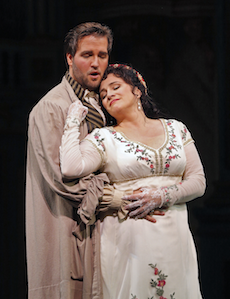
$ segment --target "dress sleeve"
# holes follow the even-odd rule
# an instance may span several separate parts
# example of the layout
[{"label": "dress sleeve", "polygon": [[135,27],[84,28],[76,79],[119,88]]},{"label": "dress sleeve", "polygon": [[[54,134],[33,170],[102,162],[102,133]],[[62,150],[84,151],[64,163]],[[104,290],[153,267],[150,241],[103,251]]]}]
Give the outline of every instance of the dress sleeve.
[{"label": "dress sleeve", "polygon": [[201,162],[197,151],[195,146],[193,142],[191,142],[185,146],[186,161],[186,166],[182,181],[183,182],[169,186],[160,188],[163,206],[164,207],[170,206],[174,204],[178,204],[187,202],[192,200],[203,195],[205,191],[206,183],[203,167]]},{"label": "dress sleeve", "polygon": [[94,135],[95,131],[88,135],[87,139],[80,142],[79,137],[79,129],[80,123],[79,119],[73,116],[68,116],[66,120],[64,131],[60,148],[60,158],[61,170],[64,177],[69,178],[79,178],[87,175],[100,169],[103,162],[103,151],[100,151],[94,143],[90,142]]},{"label": "dress sleeve", "polygon": [[186,125],[181,122],[178,122],[179,124],[181,136],[183,144],[183,146],[185,146],[191,143],[194,143],[194,141],[192,137],[190,132],[186,126]]}]

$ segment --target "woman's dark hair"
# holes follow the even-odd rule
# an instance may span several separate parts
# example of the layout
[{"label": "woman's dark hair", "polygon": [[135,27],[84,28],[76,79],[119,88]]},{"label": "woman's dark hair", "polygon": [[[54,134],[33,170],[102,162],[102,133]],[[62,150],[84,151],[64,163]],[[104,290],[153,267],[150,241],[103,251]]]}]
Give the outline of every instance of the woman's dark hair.
[{"label": "woman's dark hair", "polygon": [[[127,65],[120,64],[116,64],[114,65],[109,65],[106,70],[103,77],[102,81],[106,79],[109,74],[113,74],[118,77],[122,79],[128,84],[132,87],[132,91],[136,87],[140,90],[142,94],[140,99],[143,109],[144,112],[147,117],[153,119],[157,119],[165,116],[165,114],[159,110],[157,103],[153,100],[153,98],[149,96],[147,88],[145,83],[142,77],[136,70],[131,67]],[[107,123],[109,125],[116,125],[116,120],[106,111],[104,107],[102,107],[102,109],[106,117]]]}]

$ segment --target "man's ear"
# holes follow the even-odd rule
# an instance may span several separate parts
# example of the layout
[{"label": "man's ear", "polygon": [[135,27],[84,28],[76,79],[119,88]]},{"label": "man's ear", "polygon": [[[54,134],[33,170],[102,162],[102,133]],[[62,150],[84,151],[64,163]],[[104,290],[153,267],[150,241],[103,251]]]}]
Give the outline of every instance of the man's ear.
[{"label": "man's ear", "polygon": [[69,66],[72,66],[73,56],[69,53],[67,53],[66,56],[67,62]]},{"label": "man's ear", "polygon": [[134,89],[134,93],[139,99],[141,97],[142,93],[138,88],[139,87],[135,87]]}]

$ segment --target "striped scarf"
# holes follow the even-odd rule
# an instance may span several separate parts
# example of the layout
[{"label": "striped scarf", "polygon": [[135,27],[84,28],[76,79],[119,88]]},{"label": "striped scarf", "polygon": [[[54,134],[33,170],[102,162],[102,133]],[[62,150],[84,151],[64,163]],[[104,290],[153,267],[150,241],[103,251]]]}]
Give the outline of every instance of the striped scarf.
[{"label": "striped scarf", "polygon": [[96,93],[92,91],[90,92],[84,97],[85,90],[82,88],[80,84],[71,77],[68,71],[67,71],[65,75],[66,78],[69,83],[73,89],[73,90],[77,97],[81,100],[82,104],[88,108],[88,112],[85,119],[87,124],[88,130],[89,133],[93,131],[96,128],[100,128],[104,126],[104,122],[100,114],[86,99],[87,98],[93,97],[93,98],[97,99]]}]

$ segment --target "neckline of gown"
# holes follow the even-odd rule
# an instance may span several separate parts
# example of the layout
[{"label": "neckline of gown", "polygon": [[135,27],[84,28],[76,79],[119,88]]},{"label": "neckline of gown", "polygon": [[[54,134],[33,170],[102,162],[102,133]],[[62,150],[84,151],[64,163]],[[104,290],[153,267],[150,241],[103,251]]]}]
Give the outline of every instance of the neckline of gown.
[{"label": "neckline of gown", "polygon": [[134,143],[138,144],[144,147],[153,151],[161,151],[166,145],[168,141],[168,132],[166,123],[164,119],[159,118],[163,126],[164,130],[164,140],[163,144],[159,147],[158,148],[154,148],[145,144],[141,142],[132,140],[126,136],[123,132],[115,131],[117,130],[113,127],[115,126],[108,127],[111,131],[111,129],[117,133],[118,133],[124,138],[128,141]]}]

